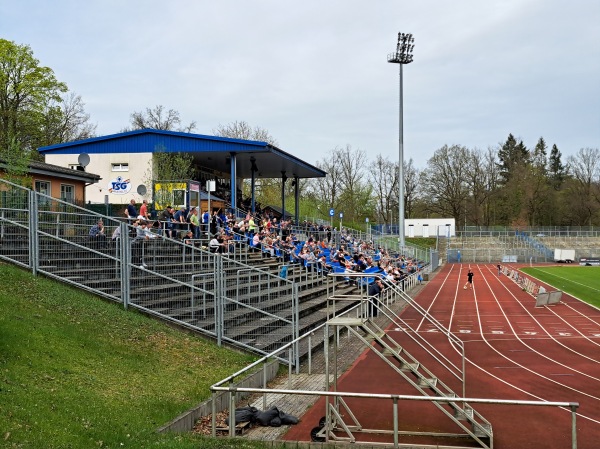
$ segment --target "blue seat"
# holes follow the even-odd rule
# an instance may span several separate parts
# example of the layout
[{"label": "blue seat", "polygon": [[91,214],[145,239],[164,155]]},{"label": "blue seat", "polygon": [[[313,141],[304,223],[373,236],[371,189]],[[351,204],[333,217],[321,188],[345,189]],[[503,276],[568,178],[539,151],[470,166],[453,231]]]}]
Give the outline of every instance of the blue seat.
[{"label": "blue seat", "polygon": [[[360,279],[359,284],[360,285],[369,285],[371,284],[375,281],[375,277],[365,277]],[[370,267],[364,270],[363,273],[382,273],[382,271],[380,267],[374,266],[375,267]]]}]

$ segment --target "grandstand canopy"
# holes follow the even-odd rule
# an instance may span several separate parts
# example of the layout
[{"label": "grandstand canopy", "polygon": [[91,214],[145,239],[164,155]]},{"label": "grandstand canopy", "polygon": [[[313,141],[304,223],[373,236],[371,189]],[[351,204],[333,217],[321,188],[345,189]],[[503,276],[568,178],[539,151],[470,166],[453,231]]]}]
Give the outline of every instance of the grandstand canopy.
[{"label": "grandstand canopy", "polygon": [[223,173],[231,173],[232,154],[236,161],[235,173],[238,178],[251,179],[253,163],[256,169],[255,178],[281,178],[283,172],[287,178],[310,178],[327,176],[325,172],[298,158],[266,142],[253,141],[179,132],[150,129],[142,129],[38,148],[40,154],[98,154],[176,152],[189,153],[193,155],[195,165]]}]

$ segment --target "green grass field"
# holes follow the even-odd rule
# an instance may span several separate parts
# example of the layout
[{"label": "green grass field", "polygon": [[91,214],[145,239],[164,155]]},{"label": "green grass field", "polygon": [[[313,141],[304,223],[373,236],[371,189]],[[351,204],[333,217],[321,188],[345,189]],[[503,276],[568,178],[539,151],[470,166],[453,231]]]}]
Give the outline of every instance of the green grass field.
[{"label": "green grass field", "polygon": [[522,271],[554,287],[597,307],[600,307],[600,267],[593,267],[565,265],[563,266],[539,267],[533,267],[523,268]]},{"label": "green grass field", "polygon": [[232,448],[265,448],[263,443],[242,440],[212,439],[192,434],[158,434],[155,429],[211,396],[209,386],[249,364],[253,357],[217,346],[212,342],[191,335],[92,295],[42,277],[35,277],[20,268],[0,263],[0,400],[0,448],[52,449],[65,448],[167,448],[171,449]]}]

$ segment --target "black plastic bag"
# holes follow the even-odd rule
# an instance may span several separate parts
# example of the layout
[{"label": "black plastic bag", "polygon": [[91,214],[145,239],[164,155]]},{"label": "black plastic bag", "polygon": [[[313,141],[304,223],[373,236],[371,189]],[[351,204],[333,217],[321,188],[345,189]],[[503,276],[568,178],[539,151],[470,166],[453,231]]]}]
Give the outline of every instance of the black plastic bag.
[{"label": "black plastic bag", "polygon": [[293,425],[298,424],[299,420],[298,418],[292,415],[286,413],[282,411],[279,411],[279,418],[281,422],[282,425]]},{"label": "black plastic bag", "polygon": [[[257,408],[248,406],[249,407],[245,407],[239,408],[235,410],[235,421],[237,425],[237,423],[246,422],[255,423],[258,414],[261,413]],[[226,424],[229,425],[229,416],[226,420]]]},{"label": "black plastic bag", "polygon": [[[279,419],[279,411],[276,406],[266,411],[258,412],[256,418],[256,422],[263,426],[272,426],[276,427],[281,425],[281,421]],[[274,422],[275,426],[272,423],[276,417],[277,421]]]}]

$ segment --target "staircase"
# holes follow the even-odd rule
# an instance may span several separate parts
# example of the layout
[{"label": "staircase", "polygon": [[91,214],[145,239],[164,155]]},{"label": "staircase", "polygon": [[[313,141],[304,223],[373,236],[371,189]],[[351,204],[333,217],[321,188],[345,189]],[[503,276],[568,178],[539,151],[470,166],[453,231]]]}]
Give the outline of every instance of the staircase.
[{"label": "staircase", "polygon": [[[390,320],[403,328],[400,338],[405,339],[404,346],[400,344],[373,321],[368,313],[358,317],[335,316],[327,321],[327,326],[338,332],[346,332],[359,340],[382,360],[397,374],[399,381],[420,396],[431,398],[430,402],[457,427],[457,433],[425,432],[419,430],[399,432],[401,434],[467,438],[481,447],[489,449],[493,447],[493,434],[491,424],[467,402],[461,400],[453,401],[464,396],[464,373],[461,368],[447,358],[434,346],[427,346],[425,339],[413,330],[411,326],[384,304],[377,301],[379,313],[385,314]],[[325,441],[326,436],[335,441],[357,442],[354,432],[386,433],[380,429],[365,429],[341,397],[329,403],[327,417],[320,425],[321,429],[314,429],[313,441]],[[413,307],[431,324],[448,338],[449,342],[460,350],[461,342],[408,296],[389,283],[386,289],[390,293],[404,300]],[[443,376],[455,383],[458,379],[463,386],[463,391],[459,395],[443,380]],[[348,299],[345,295],[335,292],[328,300],[335,303]],[[333,390],[337,392],[337,373],[333,374]],[[421,362],[427,359],[435,368],[429,369]],[[420,360],[412,353],[407,350],[408,345],[419,355]],[[404,391],[398,384],[393,391]],[[428,423],[425,427],[431,428],[432,424]]]}]

